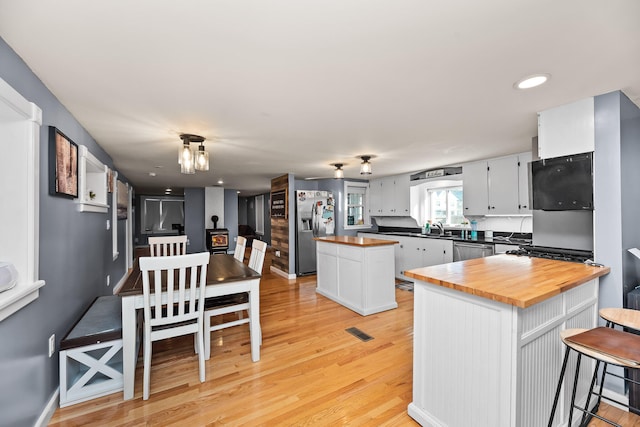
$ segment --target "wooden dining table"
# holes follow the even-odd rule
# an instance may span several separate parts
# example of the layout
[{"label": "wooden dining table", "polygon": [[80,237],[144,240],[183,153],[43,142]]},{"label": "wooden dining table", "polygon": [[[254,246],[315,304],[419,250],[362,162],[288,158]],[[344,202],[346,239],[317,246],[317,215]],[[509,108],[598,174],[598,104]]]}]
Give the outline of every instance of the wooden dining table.
[{"label": "wooden dining table", "polygon": [[[205,292],[205,298],[217,297],[245,292],[249,294],[249,309],[251,345],[251,355],[254,363],[260,360],[259,292],[260,274],[228,254],[213,254],[208,265]],[[138,336],[137,311],[143,308],[143,295],[142,274],[136,257],[133,267],[125,281],[115,293],[121,297],[122,307],[122,330],[123,348],[122,352],[123,364],[124,400],[132,399],[134,395],[135,373],[138,350],[140,340]]]}]

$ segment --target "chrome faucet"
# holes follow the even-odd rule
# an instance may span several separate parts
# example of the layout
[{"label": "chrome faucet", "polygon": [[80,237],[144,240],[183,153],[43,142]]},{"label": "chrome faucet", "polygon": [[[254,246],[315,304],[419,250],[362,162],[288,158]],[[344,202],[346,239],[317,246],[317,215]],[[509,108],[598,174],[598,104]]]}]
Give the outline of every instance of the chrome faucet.
[{"label": "chrome faucet", "polygon": [[438,222],[433,225],[436,227],[440,230],[440,233],[439,233],[441,236],[444,235],[444,227],[442,223],[440,222]]}]

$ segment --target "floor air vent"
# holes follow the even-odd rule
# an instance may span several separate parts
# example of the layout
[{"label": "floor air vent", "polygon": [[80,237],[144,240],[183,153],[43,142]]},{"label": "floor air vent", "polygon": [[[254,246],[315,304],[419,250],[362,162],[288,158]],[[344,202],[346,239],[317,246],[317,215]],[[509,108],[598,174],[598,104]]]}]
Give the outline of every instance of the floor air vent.
[{"label": "floor air vent", "polygon": [[362,341],[368,341],[373,339],[373,337],[363,332],[357,328],[356,327],[352,327],[345,330]]}]

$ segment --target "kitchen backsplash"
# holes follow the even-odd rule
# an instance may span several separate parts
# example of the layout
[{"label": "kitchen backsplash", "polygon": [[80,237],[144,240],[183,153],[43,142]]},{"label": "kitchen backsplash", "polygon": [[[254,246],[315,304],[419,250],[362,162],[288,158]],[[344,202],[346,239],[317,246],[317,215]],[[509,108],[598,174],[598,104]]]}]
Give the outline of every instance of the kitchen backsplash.
[{"label": "kitchen backsplash", "polygon": [[[532,216],[516,216],[508,217],[504,217],[473,217],[478,223],[478,230],[481,231],[487,230],[507,232],[526,233],[532,233]],[[421,225],[412,217],[375,217],[373,220],[377,226],[385,227],[404,228],[416,228],[420,229]]]},{"label": "kitchen backsplash", "polygon": [[511,217],[478,217],[474,218],[478,223],[478,230],[488,230],[508,232],[527,233],[532,233],[532,216],[515,216]]}]

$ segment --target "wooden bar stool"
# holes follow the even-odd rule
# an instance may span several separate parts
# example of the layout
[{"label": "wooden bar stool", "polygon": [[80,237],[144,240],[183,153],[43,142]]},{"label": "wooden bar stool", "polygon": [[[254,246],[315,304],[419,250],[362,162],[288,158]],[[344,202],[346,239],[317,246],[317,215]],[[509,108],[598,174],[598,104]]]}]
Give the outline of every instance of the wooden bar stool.
[{"label": "wooden bar stool", "polygon": [[[573,412],[574,408],[584,413],[579,426],[586,426],[592,417],[595,417],[611,425],[622,427],[617,424],[596,414],[600,402],[603,398],[622,406],[629,408],[629,405],[602,395],[602,379],[598,393],[593,390],[600,363],[611,364],[629,369],[640,369],[640,336],[630,333],[606,327],[599,327],[590,330],[580,329],[569,329],[561,332],[561,340],[567,346],[548,426],[552,425],[561,389],[563,379],[570,351],[574,350],[577,354],[576,368],[573,385],[568,425],[572,426]],[[596,364],[590,385],[589,390],[584,408],[576,405],[575,400],[582,355],[596,360]],[[598,399],[593,411],[589,409],[592,395],[597,395]]]},{"label": "wooden bar stool", "polygon": [[640,310],[621,308],[604,308],[599,310],[599,314],[607,323],[607,327],[613,327],[616,325],[640,331]]}]

